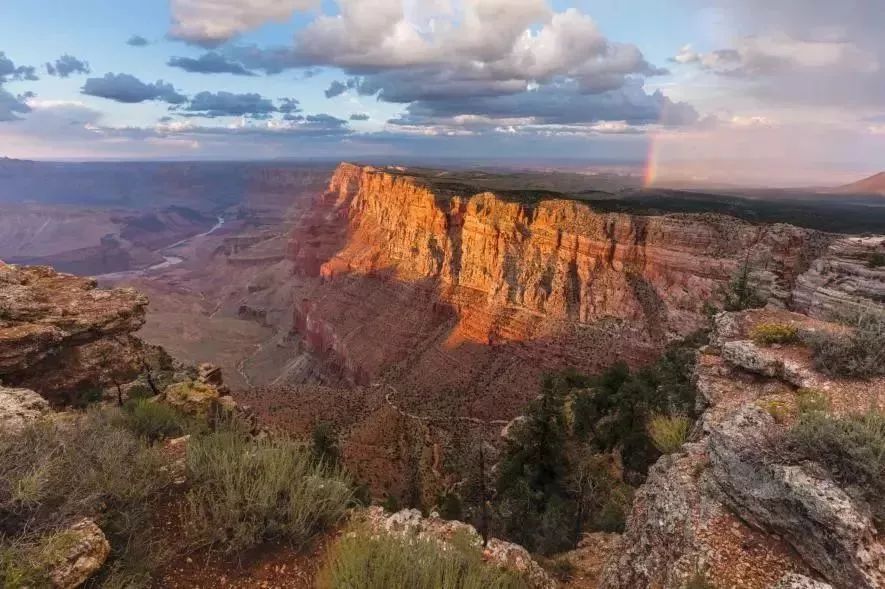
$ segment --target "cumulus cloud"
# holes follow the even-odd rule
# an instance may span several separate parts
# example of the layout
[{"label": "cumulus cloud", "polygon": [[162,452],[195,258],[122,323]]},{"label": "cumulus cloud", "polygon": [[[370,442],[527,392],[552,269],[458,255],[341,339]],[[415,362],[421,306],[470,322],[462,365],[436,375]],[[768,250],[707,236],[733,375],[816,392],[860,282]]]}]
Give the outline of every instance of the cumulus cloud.
[{"label": "cumulus cloud", "polygon": [[52,76],[56,76],[62,78],[66,78],[73,74],[90,74],[91,70],[88,63],[68,54],[64,54],[54,62],[47,62],[45,66],[47,73]]},{"label": "cumulus cloud", "polygon": [[20,80],[34,81],[38,79],[36,75],[36,69],[32,66],[16,66],[14,62],[6,56],[5,52],[0,51],[0,84],[10,81],[22,81]]},{"label": "cumulus cloud", "polygon": [[[344,79],[333,81],[325,91],[327,99],[352,91],[388,102],[409,104],[405,118],[411,126],[425,119],[463,115],[544,120],[556,117],[543,101],[563,102],[556,93],[567,87],[568,118],[586,122],[617,115],[616,120],[657,119],[663,98],[643,92],[641,79],[667,72],[650,64],[635,45],[609,41],[591,17],[574,8],[556,13],[545,0],[466,0],[457,3],[437,2],[412,6],[397,0],[338,0],[339,13],[319,16],[296,35],[293,46],[285,48],[234,47],[228,50],[246,66],[272,73],[295,67],[336,66],[348,74]],[[687,111],[691,107],[674,105],[671,110]],[[688,120],[693,116],[680,116],[673,119]],[[497,110],[517,111],[500,115]]]},{"label": "cumulus cloud", "polygon": [[83,94],[104,98],[123,103],[139,103],[147,101],[161,101],[174,105],[178,105],[186,102],[187,98],[183,95],[177,92],[171,84],[160,81],[152,83],[145,83],[130,74],[121,74],[107,73],[103,78],[88,78],[82,89]]},{"label": "cumulus cloud", "polygon": [[176,57],[172,57],[168,60],[167,65],[180,68],[190,73],[217,74],[224,73],[245,76],[254,76],[255,74],[247,69],[241,64],[227,58],[214,51],[210,51],[202,55],[198,58]]},{"label": "cumulus cloud", "polygon": [[208,47],[214,47],[229,40],[240,33],[257,28],[269,22],[286,22],[297,12],[315,8],[319,4],[318,0],[170,0],[172,25],[168,35],[172,38]]},{"label": "cumulus cloud", "polygon": [[183,110],[196,115],[211,118],[229,116],[241,116],[259,118],[266,118],[279,111],[270,99],[265,98],[256,93],[248,93],[238,94],[224,91],[214,92],[202,91],[195,95],[183,109]]},{"label": "cumulus cloud", "polygon": [[144,37],[136,34],[131,36],[127,41],[127,45],[134,47],[143,47],[148,45],[149,41]]}]

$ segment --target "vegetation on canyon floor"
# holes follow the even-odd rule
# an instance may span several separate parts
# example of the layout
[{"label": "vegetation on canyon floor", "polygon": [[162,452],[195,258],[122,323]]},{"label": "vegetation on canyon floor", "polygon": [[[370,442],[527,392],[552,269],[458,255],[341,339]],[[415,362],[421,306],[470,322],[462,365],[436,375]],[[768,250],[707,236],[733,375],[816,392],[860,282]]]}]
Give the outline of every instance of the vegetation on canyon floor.
[{"label": "vegetation on canyon floor", "polygon": [[[632,498],[633,488],[642,481],[650,465],[665,451],[674,451],[684,442],[693,419],[695,390],[690,378],[697,348],[704,336],[700,334],[670,347],[656,364],[634,372],[622,364],[616,364],[600,376],[592,378],[569,372],[545,378],[539,398],[529,405],[524,419],[515,426],[500,462],[495,501],[495,512],[507,537],[535,551],[548,554],[573,548],[585,531],[622,531]],[[656,434],[659,442],[667,438],[661,448],[656,447]]]}]

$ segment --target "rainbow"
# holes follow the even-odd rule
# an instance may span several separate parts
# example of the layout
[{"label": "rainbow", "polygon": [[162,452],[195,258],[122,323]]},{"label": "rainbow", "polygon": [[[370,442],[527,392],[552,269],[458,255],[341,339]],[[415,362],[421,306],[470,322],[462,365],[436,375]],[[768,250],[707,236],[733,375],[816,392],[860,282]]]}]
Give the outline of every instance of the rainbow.
[{"label": "rainbow", "polygon": [[648,135],[649,139],[643,178],[643,187],[648,188],[653,187],[658,175],[658,155],[659,147],[657,134],[653,132]]}]

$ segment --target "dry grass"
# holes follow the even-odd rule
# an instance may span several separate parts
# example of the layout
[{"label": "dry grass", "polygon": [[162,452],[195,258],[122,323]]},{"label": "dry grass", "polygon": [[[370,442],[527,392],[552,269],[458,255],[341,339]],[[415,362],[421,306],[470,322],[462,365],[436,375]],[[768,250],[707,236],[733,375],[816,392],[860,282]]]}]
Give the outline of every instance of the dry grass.
[{"label": "dry grass", "polygon": [[657,415],[650,420],[648,424],[648,434],[656,448],[661,452],[665,454],[677,452],[687,440],[692,424],[691,420],[684,416],[678,415],[674,416],[662,415]]}]

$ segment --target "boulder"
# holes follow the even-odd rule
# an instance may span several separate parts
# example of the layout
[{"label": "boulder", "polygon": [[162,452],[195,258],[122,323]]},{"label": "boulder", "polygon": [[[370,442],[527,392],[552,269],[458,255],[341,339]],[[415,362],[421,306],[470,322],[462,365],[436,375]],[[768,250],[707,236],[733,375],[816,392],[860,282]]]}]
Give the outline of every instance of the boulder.
[{"label": "boulder", "polygon": [[50,409],[48,402],[42,397],[33,391],[27,389],[7,388],[0,385],[0,431],[7,432],[20,430],[29,422],[40,418],[48,413]]},{"label": "boulder", "polygon": [[808,564],[836,586],[869,589],[885,586],[885,548],[877,539],[878,534],[867,507],[859,504],[819,469],[809,464],[790,464],[772,443],[771,432],[776,431],[776,424],[770,415],[755,405],[747,405],[728,419],[714,426],[709,437],[709,452],[712,476],[726,503],[741,519],[760,529],[784,538]]},{"label": "boulder", "polygon": [[110,545],[102,531],[92,520],[85,519],[76,523],[69,528],[53,536],[50,547],[54,548],[47,563],[50,579],[55,589],[72,589],[80,586],[102,566],[110,553]]}]

